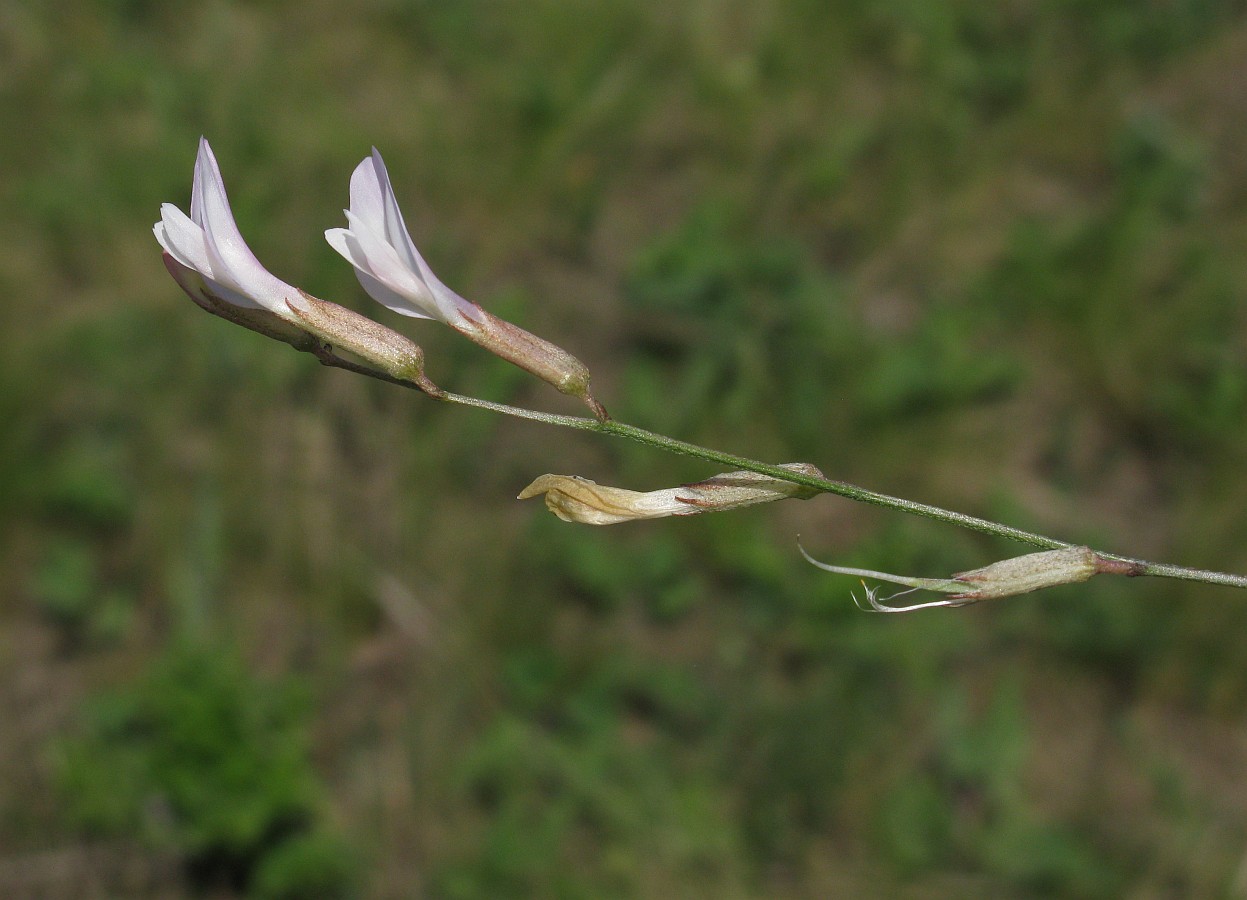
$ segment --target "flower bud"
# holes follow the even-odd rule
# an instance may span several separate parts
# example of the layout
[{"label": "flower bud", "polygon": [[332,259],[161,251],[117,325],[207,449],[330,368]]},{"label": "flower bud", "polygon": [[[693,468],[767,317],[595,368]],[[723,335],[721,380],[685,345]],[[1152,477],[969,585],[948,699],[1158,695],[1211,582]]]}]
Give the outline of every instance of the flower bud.
[{"label": "flower bud", "polygon": [[[602,485],[582,477],[552,474],[540,475],[517,496],[524,500],[544,493],[548,509],[561,519],[582,524],[605,525],[634,520],[693,515],[705,512],[720,511],[792,497],[803,499],[820,493],[813,489],[749,471],[741,471],[718,475],[704,481],[656,491],[642,492]],[[800,473],[822,478],[822,473],[812,465],[796,463],[782,466]]]}]

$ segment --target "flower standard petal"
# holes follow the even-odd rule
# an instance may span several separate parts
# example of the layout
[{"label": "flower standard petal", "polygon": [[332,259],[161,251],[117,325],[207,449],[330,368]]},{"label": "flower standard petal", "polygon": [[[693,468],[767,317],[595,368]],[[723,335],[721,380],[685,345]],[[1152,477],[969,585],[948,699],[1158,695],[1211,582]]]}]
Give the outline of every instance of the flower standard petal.
[{"label": "flower standard petal", "polygon": [[367,157],[356,166],[352,173],[350,184],[350,209],[366,221],[375,222],[380,227],[384,221],[385,212],[382,187],[371,157]]},{"label": "flower standard petal", "polygon": [[464,320],[480,323],[480,307],[462,297],[445,285],[430,268],[414,243],[406,226],[382,157],[378,150],[374,147],[370,158],[361,163],[361,169],[371,162],[368,170],[380,196],[383,213],[383,227],[385,238],[405,262],[410,270],[417,273],[432,296],[442,320],[455,327]]},{"label": "flower standard petal", "polygon": [[288,304],[301,302],[298,290],[267,271],[247,246],[235,222],[216,160],[206,140],[201,139],[200,152],[195,166],[200,183],[200,223],[206,236],[207,253],[213,269],[213,278],[225,286],[252,298],[262,307],[284,318],[292,316]]},{"label": "flower standard petal", "polygon": [[387,169],[378,150],[374,147],[370,158],[361,163],[361,168],[366,168],[375,184],[380,200],[382,221],[386,238],[398,251],[412,270],[423,273],[427,268],[414,243],[405,224]]}]

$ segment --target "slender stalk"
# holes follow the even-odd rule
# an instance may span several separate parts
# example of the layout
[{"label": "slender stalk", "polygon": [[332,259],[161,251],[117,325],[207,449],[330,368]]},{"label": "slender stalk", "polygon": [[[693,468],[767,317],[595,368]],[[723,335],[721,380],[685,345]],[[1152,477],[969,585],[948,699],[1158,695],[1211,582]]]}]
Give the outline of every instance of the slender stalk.
[{"label": "slender stalk", "polygon": [[[543,412],[446,392],[428,395],[439,400],[548,424],[601,434],[624,437],[655,448],[761,474],[845,498],[927,518],[986,534],[1009,539],[1043,549],[1058,549],[1075,545],[1069,542],[977,517],[906,499],[883,494],[844,482],[822,478],[763,462],[686,442],[614,420],[600,421],[588,418]],[[1247,576],[1191,568],[1096,551],[1099,556],[1122,564],[1122,574],[1133,576],[1156,576],[1247,589]],[[417,390],[424,388],[360,364],[344,360],[325,348],[320,348],[314,353],[324,365],[337,367]]]}]

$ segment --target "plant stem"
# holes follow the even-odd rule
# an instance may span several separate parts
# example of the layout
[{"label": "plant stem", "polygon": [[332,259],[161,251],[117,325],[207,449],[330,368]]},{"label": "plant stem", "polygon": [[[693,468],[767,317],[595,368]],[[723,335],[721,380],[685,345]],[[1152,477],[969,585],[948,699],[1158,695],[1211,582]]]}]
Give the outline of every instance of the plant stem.
[{"label": "plant stem", "polygon": [[[600,421],[590,418],[548,413],[446,392],[428,395],[441,401],[488,410],[515,417],[594,433],[624,437],[655,448],[761,474],[853,500],[932,519],[982,533],[1015,541],[1044,549],[1058,549],[1075,545],[1069,542],[977,517],[906,499],[883,494],[844,482],[827,479],[679,440],[614,420]],[[1125,574],[1136,576],[1146,575],[1242,588],[1247,588],[1247,576],[1198,569],[1144,560],[1096,550],[1100,557],[1122,563]],[[316,354],[322,363],[419,390],[419,386],[340,358],[330,352],[322,351]]]}]

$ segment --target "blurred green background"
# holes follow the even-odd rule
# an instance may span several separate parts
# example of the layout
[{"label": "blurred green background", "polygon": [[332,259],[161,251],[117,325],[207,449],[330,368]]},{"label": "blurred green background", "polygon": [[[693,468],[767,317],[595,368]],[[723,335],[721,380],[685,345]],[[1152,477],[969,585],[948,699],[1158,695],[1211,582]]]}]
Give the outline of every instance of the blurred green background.
[{"label": "blurred green background", "polygon": [[824,575],[799,560],[795,538],[826,560],[931,576],[974,567],[1025,549],[826,497],[718,515],[591,530],[511,499],[535,475],[555,471],[645,490],[712,475],[710,467],[633,446],[456,408],[336,370],[198,311],[168,278],[150,230],[163,200],[187,207],[197,137],[207,135],[219,157],[243,234],[276,275],[417,336],[435,382],[465,394],[574,413],[576,405],[437,325],[392,317],[366,298],[321,232],[342,223],[349,173],[374,143],[384,153],[414,236],[439,276],[466,296],[568,348],[592,367],[598,395],[619,419],[759,458],[812,462],[834,477],[1138,556],[1247,572],[1247,12],[1241,0],[550,2],[15,2],[0,5],[0,862],[3,897],[414,897],[1243,896],[1247,888],[1247,594],[1178,582],[1106,580],[963,611],[875,617],[853,608],[852,580]]}]

